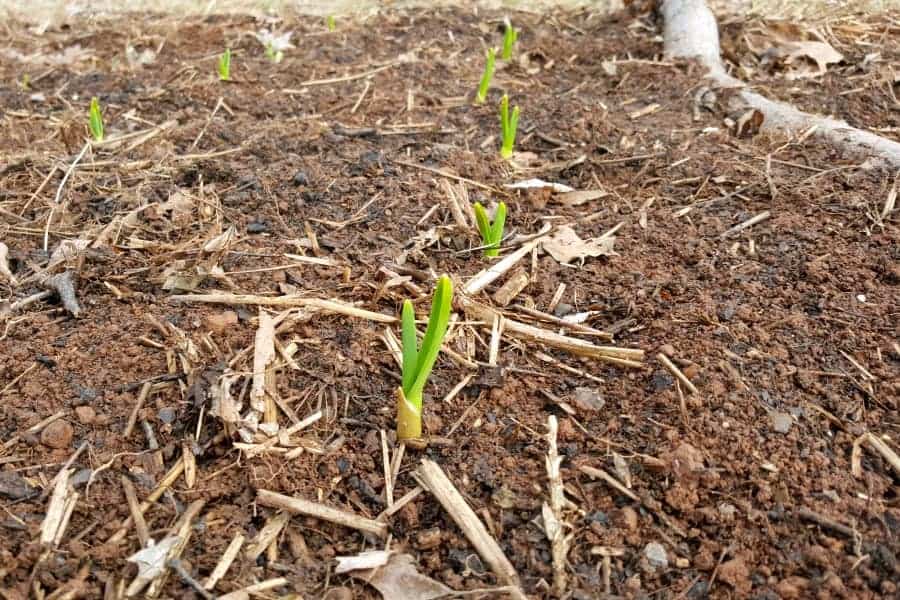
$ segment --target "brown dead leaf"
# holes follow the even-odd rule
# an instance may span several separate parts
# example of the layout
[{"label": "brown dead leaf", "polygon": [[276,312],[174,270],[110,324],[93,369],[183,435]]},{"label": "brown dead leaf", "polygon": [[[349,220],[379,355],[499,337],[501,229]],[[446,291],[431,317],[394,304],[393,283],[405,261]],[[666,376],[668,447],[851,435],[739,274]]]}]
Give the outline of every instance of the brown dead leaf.
[{"label": "brown dead leaf", "polygon": [[735,121],[734,132],[737,138],[748,138],[758,133],[764,121],[764,116],[762,112],[757,109],[750,109],[739,116]]},{"label": "brown dead leaf", "polygon": [[562,226],[542,243],[543,247],[554,259],[563,264],[567,264],[576,259],[583,259],[587,257],[606,256],[617,255],[613,249],[615,237],[611,236],[592,238],[582,240],[570,226]]},{"label": "brown dead leaf", "polygon": [[582,191],[576,191],[560,194],[557,198],[559,202],[565,206],[578,206],[587,202],[602,198],[607,196],[610,194],[602,190],[586,190]]},{"label": "brown dead leaf", "polygon": [[[845,57],[826,42],[815,41],[804,41],[800,42],[786,42],[781,47],[787,54],[784,60],[784,65],[795,65],[795,70],[787,75],[789,79],[796,79],[821,76],[826,73],[828,64],[841,62]],[[811,60],[817,66],[815,71],[808,68],[797,68],[795,64]]]},{"label": "brown dead leaf", "polygon": [[[447,596],[454,593],[452,589],[418,572],[409,554],[398,554],[380,551],[365,552],[357,557],[339,557],[338,573],[347,572],[350,576],[364,581],[379,591],[385,600],[430,600]],[[372,568],[353,569],[357,565],[362,566],[377,565]]]}]

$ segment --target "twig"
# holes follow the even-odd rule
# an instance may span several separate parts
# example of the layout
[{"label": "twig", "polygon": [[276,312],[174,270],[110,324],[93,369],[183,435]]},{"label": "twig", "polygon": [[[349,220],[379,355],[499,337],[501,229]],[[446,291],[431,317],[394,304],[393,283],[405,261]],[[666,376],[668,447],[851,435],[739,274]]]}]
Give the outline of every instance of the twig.
[{"label": "twig", "polygon": [[771,211],[766,210],[732,227],[720,235],[721,238],[728,237],[763,221],[767,219],[771,216]]},{"label": "twig", "polygon": [[215,596],[207,591],[185,568],[182,562],[178,559],[171,559],[166,562],[166,564],[169,568],[176,572],[185,583],[192,588],[206,600],[214,600]]},{"label": "twig", "polygon": [[546,467],[548,479],[550,499],[549,503],[544,503],[542,512],[545,532],[551,544],[553,576],[553,588],[555,596],[562,597],[566,590],[567,578],[566,563],[572,536],[565,534],[564,527],[563,512],[566,501],[564,495],[564,488],[560,468],[563,459],[559,456],[557,442],[558,424],[555,416],[551,415],[548,418],[548,432],[547,436],[548,448],[546,459]]},{"label": "twig", "polygon": [[143,517],[133,484],[124,473],[120,479],[132,519],[135,525],[135,528],[141,548],[147,548],[149,539],[151,539],[147,525]]},{"label": "twig", "polygon": [[245,600],[251,596],[268,590],[287,585],[289,583],[286,578],[280,577],[263,581],[218,597],[218,600]]},{"label": "twig", "polygon": [[126,439],[130,437],[136,424],[139,413],[149,395],[153,385],[153,383],[148,381],[144,383],[140,391],[137,399],[127,422],[123,435]]},{"label": "twig", "polygon": [[696,395],[700,393],[694,385],[674,363],[663,353],[658,353],[657,358],[670,373],[680,381],[691,393]]},{"label": "twig", "polygon": [[463,293],[470,295],[474,295],[485,288],[508,271],[532,251],[533,248],[543,241],[543,235],[548,232],[543,232],[542,236],[532,240],[501,260],[480,272],[467,282],[463,288]]},{"label": "twig", "polygon": [[237,533],[228,546],[220,558],[214,569],[205,582],[203,587],[207,590],[213,590],[220,579],[224,576],[239,553],[245,539],[241,533]]},{"label": "twig", "polygon": [[418,476],[427,489],[441,504],[453,520],[466,536],[481,556],[500,580],[514,589],[511,595],[518,600],[525,600],[525,596],[521,589],[519,578],[513,566],[506,557],[496,540],[489,534],[484,525],[440,467],[429,459],[423,458],[417,472]]},{"label": "twig", "polygon": [[53,215],[56,208],[59,204],[64,187],[78,163],[83,157],[86,152],[91,146],[91,142],[87,141],[79,153],[69,167],[63,177],[59,185],[48,217],[43,239],[43,251],[48,252],[49,233]]},{"label": "twig", "polygon": [[295,295],[289,295],[273,297],[247,294],[218,293],[173,295],[169,300],[177,302],[191,302],[233,305],[250,305],[311,308],[384,323],[393,323],[397,321],[396,317],[357,308],[339,301],[300,297]]},{"label": "twig", "polygon": [[387,524],[359,516],[355,514],[298,498],[287,496],[263,489],[257,489],[257,501],[262,505],[282,509],[293,514],[299,514],[320,519],[375,535],[382,538],[387,536]]}]

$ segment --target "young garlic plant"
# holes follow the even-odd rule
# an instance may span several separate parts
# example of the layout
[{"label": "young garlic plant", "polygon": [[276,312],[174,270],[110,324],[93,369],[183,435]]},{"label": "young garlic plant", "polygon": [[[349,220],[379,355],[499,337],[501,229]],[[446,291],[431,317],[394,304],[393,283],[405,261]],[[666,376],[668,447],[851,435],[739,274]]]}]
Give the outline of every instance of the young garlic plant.
[{"label": "young garlic plant", "polygon": [[500,153],[501,157],[507,160],[512,158],[520,110],[518,106],[514,106],[511,115],[509,109],[509,102],[508,95],[504,94],[500,103],[501,147]]},{"label": "young garlic plant", "polygon": [[218,63],[218,73],[220,81],[230,81],[231,52],[230,48],[226,48],[223,54],[220,55]]},{"label": "young garlic plant", "polygon": [[436,360],[449,324],[453,292],[451,280],[445,275],[438,280],[432,300],[431,309],[425,334],[421,346],[418,345],[415,323],[415,314],[411,300],[404,301],[401,316],[402,384],[397,390],[397,441],[407,441],[422,440],[422,415],[423,391]]},{"label": "young garlic plant", "polygon": [[513,26],[508,18],[506,18],[501,58],[505,61],[509,61],[512,57],[513,44],[517,41],[518,35],[518,31]]},{"label": "young garlic plant", "polygon": [[473,208],[477,227],[481,235],[484,248],[484,256],[489,257],[496,257],[499,253],[499,245],[502,240],[507,212],[507,208],[504,202],[498,202],[493,221],[490,221],[485,208],[478,202],[474,203]]},{"label": "young garlic plant", "polygon": [[487,96],[495,69],[496,50],[493,48],[488,48],[486,55],[486,61],[483,73],[479,85],[475,100],[476,104],[483,104],[486,100]]},{"label": "young garlic plant", "polygon": [[89,130],[94,141],[99,142],[103,141],[104,137],[104,124],[98,98],[94,96],[91,100],[89,112]]}]

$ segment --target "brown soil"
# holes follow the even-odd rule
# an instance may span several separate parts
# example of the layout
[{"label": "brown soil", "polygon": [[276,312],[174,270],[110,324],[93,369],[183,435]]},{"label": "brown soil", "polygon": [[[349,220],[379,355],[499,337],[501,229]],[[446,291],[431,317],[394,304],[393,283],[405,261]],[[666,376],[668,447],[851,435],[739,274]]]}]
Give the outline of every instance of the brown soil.
[{"label": "brown soil", "polygon": [[[494,534],[532,597],[547,597],[554,574],[540,509],[548,499],[546,417],[556,414],[573,539],[568,561],[570,598],[896,598],[900,567],[898,475],[881,455],[862,445],[857,476],[851,472],[854,441],[869,430],[896,448],[900,391],[900,232],[896,213],[879,221],[894,175],[810,141],[731,134],[718,107],[693,114],[698,71],[692,64],[653,64],[662,48],[646,18],[514,14],[528,62],[499,69],[488,104],[478,107],[462,99],[478,84],[485,43],[499,44],[496,15],[443,10],[389,14],[327,34],[318,19],[285,22],[297,45],[278,66],[267,61],[250,33],[263,26],[250,19],[122,19],[37,35],[13,23],[5,45],[32,59],[1,61],[0,230],[18,286],[0,276],[0,294],[14,302],[37,292],[48,260],[42,241],[56,190],[85,142],[88,99],[100,97],[110,137],[172,120],[172,126],[140,144],[138,137],[87,152],[66,183],[49,229],[49,251],[67,239],[93,239],[112,222],[107,242],[69,256],[51,270],[74,272],[82,313],[73,319],[53,297],[8,315],[0,349],[0,502],[0,586],[6,599],[53,593],[114,598],[120,581],[131,583],[137,568],[124,560],[140,547],[133,526],[120,544],[108,542],[129,516],[121,477],[145,499],[188,447],[198,462],[194,486],[180,478],[145,514],[151,537],[162,539],[191,502],[204,501],[181,559],[186,571],[203,582],[237,533],[252,540],[275,512],[254,502],[259,487],[375,518],[387,506],[379,430],[392,434],[398,368],[382,340],[383,324],[324,312],[283,327],[278,341],[299,344],[294,363],[278,370],[276,395],[299,419],[321,409],[324,417],[301,434],[309,450],[290,460],[279,454],[245,457],[210,414],[212,392],[228,363],[240,374],[235,393],[249,380],[258,309],[174,302],[162,286],[167,269],[220,266],[228,278],[206,276],[194,290],[333,298],[391,316],[411,292],[378,271],[404,261],[412,283],[429,292],[428,273],[447,272],[461,283],[488,265],[473,231],[455,230],[440,175],[404,163],[445,170],[494,189],[468,185],[471,200],[507,199],[513,235],[569,222],[586,239],[620,224],[613,255],[563,267],[545,253],[521,262],[533,281],[513,303],[546,311],[560,283],[566,285],[557,313],[592,311],[590,326],[615,333],[615,344],[647,351],[644,369],[624,369],[503,335],[498,367],[471,371],[445,355],[438,362],[428,388],[425,425],[435,444],[406,452],[393,498],[414,489],[413,473],[423,455],[435,459]],[[374,598],[377,592],[358,580],[334,574],[335,558],[384,545],[360,532],[298,515],[259,559],[240,555],[215,590],[221,594],[276,576],[289,580],[269,597]],[[457,589],[489,588],[499,583],[433,497],[426,492],[388,519],[393,547],[410,553],[419,571]],[[72,463],[78,500],[59,546],[40,548],[52,478],[81,444],[87,447]],[[497,157],[496,101],[504,88],[522,109],[518,150],[536,153],[543,167],[519,174]],[[511,194],[501,185],[534,176],[609,195],[575,208],[538,194]],[[487,361],[490,330],[466,320],[450,346],[478,361]],[[858,123],[891,126],[898,113],[862,102],[845,116]],[[579,470],[585,465],[629,477],[639,503]],[[831,76],[791,85],[832,97],[855,82]],[[226,44],[234,48],[233,84],[217,82],[214,58]],[[656,353],[668,352],[700,391],[692,396],[661,365]],[[223,253],[201,255],[200,247],[233,224],[238,236]],[[153,65],[130,67],[123,53],[127,44],[160,51]],[[293,263],[284,254],[313,254],[311,235],[334,266]],[[200,595],[173,573],[161,596],[191,599]],[[141,389],[155,383],[130,436],[122,435]],[[575,401],[577,387],[595,390],[606,403],[598,411]],[[729,238],[721,233],[766,209],[771,217]],[[389,63],[369,78],[311,86],[303,82],[363,73]],[[78,45],[86,54],[70,63],[37,62]],[[599,383],[538,359],[539,352],[603,380]],[[664,547],[668,566],[653,565],[646,556],[651,542]],[[186,212],[159,210],[175,193],[187,200]],[[450,403],[441,399],[470,372],[474,377]],[[149,452],[143,421],[153,430],[160,451]],[[58,412],[61,418],[41,432],[28,429]],[[600,547],[615,550],[605,579]],[[511,308],[510,316],[536,325],[549,326]],[[121,220],[130,210],[151,205],[130,222]],[[433,245],[416,243],[437,226]],[[14,84],[28,72],[30,89]]]}]

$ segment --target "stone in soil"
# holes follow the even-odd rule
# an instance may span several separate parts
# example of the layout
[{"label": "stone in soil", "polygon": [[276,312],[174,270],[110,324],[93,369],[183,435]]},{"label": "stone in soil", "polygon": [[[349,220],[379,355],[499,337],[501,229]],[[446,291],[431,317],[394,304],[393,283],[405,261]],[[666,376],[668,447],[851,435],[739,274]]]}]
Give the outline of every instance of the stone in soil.
[{"label": "stone in soil", "polygon": [[228,310],[207,315],[204,319],[207,328],[214,333],[223,333],[230,328],[237,326],[238,322],[238,316],[235,311]]},{"label": "stone in soil", "polygon": [[646,545],[644,549],[644,555],[648,562],[651,568],[655,569],[660,568],[664,569],[668,567],[668,558],[665,548],[660,544],[656,542],[651,542]]},{"label": "stone in soil", "polygon": [[96,412],[92,407],[88,406],[79,406],[75,408],[75,412],[76,416],[81,424],[88,425],[93,423],[96,417]]},{"label": "stone in soil", "polygon": [[786,434],[789,432],[792,426],[793,422],[791,415],[784,412],[772,412],[770,416],[773,428],[777,433]]},{"label": "stone in soil", "polygon": [[66,421],[60,419],[46,426],[42,432],[40,439],[42,444],[51,448],[58,449],[65,448],[69,446],[72,440],[74,433],[72,426]]}]

